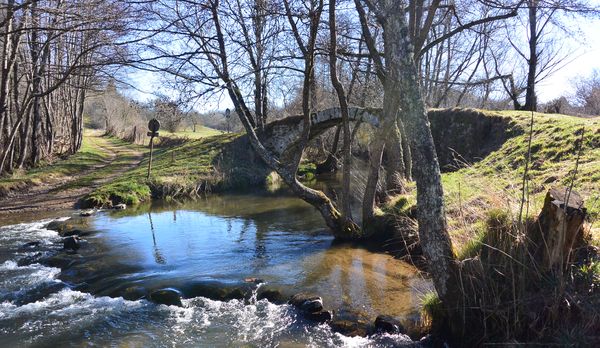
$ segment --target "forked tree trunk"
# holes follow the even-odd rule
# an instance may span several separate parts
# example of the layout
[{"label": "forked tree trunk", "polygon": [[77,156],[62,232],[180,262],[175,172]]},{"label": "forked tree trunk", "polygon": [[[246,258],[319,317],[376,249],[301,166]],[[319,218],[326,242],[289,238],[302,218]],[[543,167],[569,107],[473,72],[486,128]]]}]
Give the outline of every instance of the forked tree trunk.
[{"label": "forked tree trunk", "polygon": [[417,215],[419,227],[419,237],[423,251],[428,261],[428,268],[437,292],[447,309],[452,311],[457,309],[460,302],[460,295],[456,263],[453,256],[451,242],[447,229],[444,208],[441,174],[425,106],[419,86],[419,80],[408,28],[404,15],[404,8],[400,2],[393,0],[379,0],[377,8],[371,8],[383,22],[386,63],[386,82],[384,86],[384,98],[398,98],[403,118],[402,120],[408,134],[412,152],[413,165],[413,174],[417,188]]}]

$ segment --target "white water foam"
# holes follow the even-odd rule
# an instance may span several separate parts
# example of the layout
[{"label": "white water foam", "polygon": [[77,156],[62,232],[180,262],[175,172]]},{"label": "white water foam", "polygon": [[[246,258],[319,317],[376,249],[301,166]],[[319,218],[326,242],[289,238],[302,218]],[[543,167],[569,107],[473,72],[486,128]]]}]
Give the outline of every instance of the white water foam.
[{"label": "white water foam", "polygon": [[[407,342],[407,337],[400,335],[377,336],[373,338],[349,337],[333,333],[328,325],[315,325],[300,318],[295,309],[288,305],[276,305],[264,300],[257,301],[254,296],[249,303],[238,300],[223,302],[200,297],[182,300],[184,307],[157,305],[144,300],[129,301],[122,298],[100,297],[70,289],[58,279],[61,270],[36,263],[19,267],[18,259],[34,255],[31,251],[18,251],[25,242],[40,241],[41,245],[50,246],[60,241],[58,234],[44,228],[49,220],[34,223],[0,227],[0,251],[11,253],[10,259],[0,264],[0,295],[11,295],[9,300],[0,303],[0,346],[15,347],[32,345],[71,346],[75,345],[112,346],[122,345],[155,347],[174,346],[237,346],[246,345],[266,347],[274,347],[288,343],[294,345],[300,344],[312,347],[381,347]],[[16,300],[47,284],[58,284],[66,287],[29,303],[19,304]]]}]

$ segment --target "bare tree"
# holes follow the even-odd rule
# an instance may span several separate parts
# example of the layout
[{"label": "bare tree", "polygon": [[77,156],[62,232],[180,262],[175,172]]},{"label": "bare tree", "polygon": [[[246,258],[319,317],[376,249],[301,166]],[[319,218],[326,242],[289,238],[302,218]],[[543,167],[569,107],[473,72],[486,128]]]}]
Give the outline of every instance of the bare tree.
[{"label": "bare tree", "polygon": [[584,113],[592,115],[600,115],[600,70],[595,70],[588,78],[582,77],[578,78],[575,82],[575,90],[574,99],[577,105],[581,107]]},{"label": "bare tree", "polygon": [[21,1],[9,0],[0,5],[0,40],[2,67],[0,74],[0,155],[0,173],[27,166],[35,165],[56,155],[74,153],[81,147],[83,128],[83,111],[86,92],[96,80],[111,64],[121,61],[125,54],[125,29],[132,18],[129,8],[123,4],[109,0],[75,1],[55,1],[51,0]]}]

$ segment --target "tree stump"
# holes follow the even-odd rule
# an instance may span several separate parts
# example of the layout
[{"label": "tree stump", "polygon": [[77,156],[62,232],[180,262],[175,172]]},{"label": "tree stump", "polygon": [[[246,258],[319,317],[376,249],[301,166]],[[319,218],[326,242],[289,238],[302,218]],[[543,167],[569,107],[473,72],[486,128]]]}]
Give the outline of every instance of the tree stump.
[{"label": "tree stump", "polygon": [[543,208],[538,218],[538,222],[534,227],[534,231],[533,238],[537,248],[535,254],[537,259],[546,270],[556,269],[564,266],[568,263],[571,251],[584,245],[584,225],[586,214],[586,210],[584,207],[584,201],[578,193],[574,191],[569,192],[567,188],[553,188],[548,191],[546,196]]}]

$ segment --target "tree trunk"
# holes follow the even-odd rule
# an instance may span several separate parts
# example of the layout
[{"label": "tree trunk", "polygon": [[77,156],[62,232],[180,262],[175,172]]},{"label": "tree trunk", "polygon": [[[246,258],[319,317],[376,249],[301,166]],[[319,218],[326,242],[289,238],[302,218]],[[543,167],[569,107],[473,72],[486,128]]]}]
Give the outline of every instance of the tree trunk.
[{"label": "tree trunk", "polygon": [[410,141],[414,166],[413,173],[417,188],[417,217],[419,225],[419,237],[425,255],[428,261],[428,269],[432,277],[436,291],[447,309],[452,311],[457,309],[460,303],[460,295],[456,263],[453,256],[451,242],[447,229],[444,208],[441,174],[425,106],[419,86],[419,80],[402,4],[391,0],[379,0],[380,8],[379,16],[385,18],[384,29],[384,41],[387,69],[384,102],[386,98],[398,98],[403,112],[403,121]]},{"label": "tree trunk", "polygon": [[404,161],[403,150],[400,131],[395,123],[390,133],[390,136],[386,138],[385,148],[386,170],[386,195],[392,195],[400,193],[404,190],[402,182],[406,172]]},{"label": "tree trunk", "polygon": [[538,248],[534,254],[539,263],[545,270],[557,272],[564,270],[569,261],[571,255],[571,251],[585,245],[583,225],[585,221],[586,213],[583,200],[577,192],[562,188],[553,188],[547,193],[542,210],[538,218],[538,222],[530,232],[530,238]]},{"label": "tree trunk", "polygon": [[329,7],[330,41],[329,63],[331,80],[337,94],[342,117],[343,141],[342,151],[343,161],[342,196],[342,206],[341,211],[343,219],[348,223],[352,220],[350,201],[350,183],[351,153],[350,148],[351,139],[348,110],[348,102],[345,90],[337,75],[337,47],[336,8],[336,0],[330,0]]},{"label": "tree trunk", "polygon": [[537,45],[538,41],[537,30],[537,12],[538,0],[529,0],[529,6],[528,10],[529,16],[529,51],[528,70],[526,92],[526,97],[524,105],[522,107],[523,110],[537,111],[537,98],[535,90],[538,59]]}]

